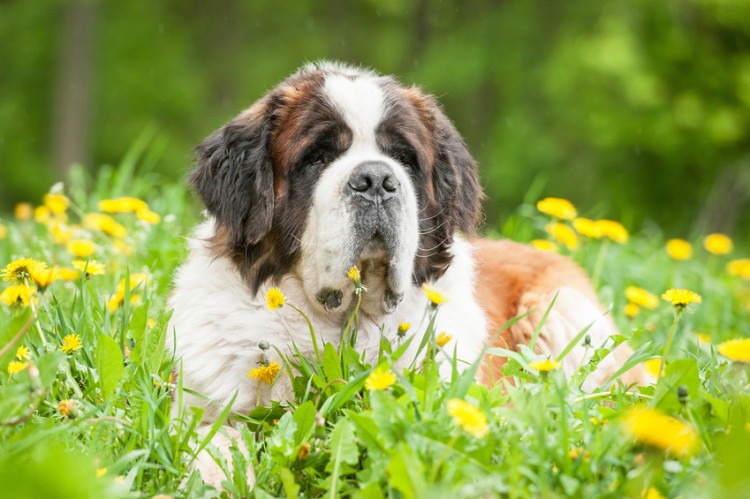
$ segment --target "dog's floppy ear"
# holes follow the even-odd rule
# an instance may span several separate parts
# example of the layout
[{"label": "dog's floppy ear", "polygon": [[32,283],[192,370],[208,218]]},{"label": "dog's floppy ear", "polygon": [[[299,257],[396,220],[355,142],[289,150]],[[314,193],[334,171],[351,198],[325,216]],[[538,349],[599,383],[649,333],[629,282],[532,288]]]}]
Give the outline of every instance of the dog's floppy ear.
[{"label": "dog's floppy ear", "polygon": [[261,101],[206,138],[195,150],[197,166],[189,176],[189,181],[203,200],[209,212],[227,232],[234,246],[257,244],[271,229],[274,207],[274,173],[270,147],[270,116],[265,102]]},{"label": "dog's floppy ear", "polygon": [[450,207],[448,215],[451,220],[451,229],[458,230],[469,236],[473,235],[481,214],[481,205],[484,195],[479,180],[477,163],[470,153],[462,137],[448,117],[436,105],[435,120],[435,141],[437,152],[436,166],[433,170],[433,179],[436,189],[436,195],[439,203]]},{"label": "dog's floppy ear", "polygon": [[481,203],[483,195],[479,180],[476,162],[469,152],[463,139],[451,121],[444,113],[434,97],[410,89],[409,94],[429,131],[433,157],[426,181],[432,185],[428,195],[424,196],[425,202],[420,219],[420,249],[415,260],[415,280],[417,284],[429,280],[434,280],[442,276],[452,260],[452,246],[454,232],[460,231],[469,236],[473,236],[481,214]]}]

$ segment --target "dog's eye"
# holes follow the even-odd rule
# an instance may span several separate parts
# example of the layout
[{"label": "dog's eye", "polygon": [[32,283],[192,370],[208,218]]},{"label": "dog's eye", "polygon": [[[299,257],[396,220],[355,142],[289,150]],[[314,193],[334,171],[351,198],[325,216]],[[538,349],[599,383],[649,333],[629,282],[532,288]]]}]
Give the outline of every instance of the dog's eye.
[{"label": "dog's eye", "polygon": [[416,155],[413,151],[409,150],[402,150],[397,154],[396,158],[400,163],[409,168],[414,169],[418,169],[418,160]]}]

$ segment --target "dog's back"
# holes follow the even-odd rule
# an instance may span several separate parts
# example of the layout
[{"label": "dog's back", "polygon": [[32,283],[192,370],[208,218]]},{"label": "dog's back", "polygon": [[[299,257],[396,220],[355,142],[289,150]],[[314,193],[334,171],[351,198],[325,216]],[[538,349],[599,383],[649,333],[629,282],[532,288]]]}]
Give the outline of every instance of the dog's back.
[{"label": "dog's back", "polygon": [[[605,313],[585,272],[571,260],[558,254],[538,250],[530,246],[506,240],[496,241],[477,238],[473,243],[476,266],[476,293],[488,321],[489,345],[514,350],[521,344],[529,344],[535,330],[554,298],[555,303],[541,328],[535,350],[555,359],[580,331],[591,325],[587,332],[594,347],[600,347],[612,335],[618,332],[609,314]],[[623,344],[602,361],[597,369],[587,380],[585,387],[592,388],[605,382],[633,354],[629,346]],[[497,382],[506,359],[500,356],[488,355],[483,366],[481,377],[483,382],[490,384]],[[563,369],[569,376],[588,360],[586,349],[579,345],[571,350],[562,363]],[[647,373],[638,366],[621,377],[625,384],[646,383]],[[523,318],[504,331],[499,331],[505,323],[515,317],[524,314]]]}]

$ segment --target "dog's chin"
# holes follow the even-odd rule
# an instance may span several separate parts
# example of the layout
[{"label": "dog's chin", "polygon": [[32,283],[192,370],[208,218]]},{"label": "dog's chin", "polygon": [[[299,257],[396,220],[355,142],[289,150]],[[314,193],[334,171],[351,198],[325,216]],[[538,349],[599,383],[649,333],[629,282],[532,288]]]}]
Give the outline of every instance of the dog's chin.
[{"label": "dog's chin", "polygon": [[[351,258],[352,264],[358,268],[361,276],[361,283],[365,289],[361,296],[359,308],[361,312],[367,315],[378,316],[392,313],[401,301],[405,291],[395,284],[399,282],[394,275],[393,258],[385,239],[379,233],[375,233],[369,240],[365,242],[359,255]],[[343,312],[358,302],[354,283],[347,279],[340,287],[324,287],[318,291],[315,298],[324,311],[331,313],[338,313]]]}]

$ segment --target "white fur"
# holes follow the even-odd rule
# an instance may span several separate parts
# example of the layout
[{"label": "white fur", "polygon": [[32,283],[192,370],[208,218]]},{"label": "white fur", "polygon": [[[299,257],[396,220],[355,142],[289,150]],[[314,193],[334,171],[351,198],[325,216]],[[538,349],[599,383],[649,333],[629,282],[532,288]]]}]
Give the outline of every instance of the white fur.
[{"label": "white fur", "polygon": [[[214,229],[212,220],[199,226],[190,244],[190,257],[178,271],[170,304],[174,311],[170,329],[175,335],[168,338],[168,345],[183,363],[183,384],[209,398],[214,403],[207,406],[206,418],[210,421],[237,394],[233,407],[234,411],[245,412],[256,406],[258,382],[245,376],[261,360],[262,352],[257,345],[264,339],[283,352],[291,353],[292,341],[303,351],[311,353],[313,349],[305,319],[289,305],[271,312],[266,306],[265,293],[267,286],[253,296],[229,261],[223,258],[215,258],[206,247],[205,241]],[[469,243],[457,236],[453,247],[454,259],[446,274],[433,285],[447,294],[448,301],[439,308],[435,330],[450,334],[454,338],[444,349],[452,353],[455,346],[458,358],[468,364],[478,359],[486,339],[486,322],[474,294],[474,267]],[[411,334],[422,334],[427,326],[421,321],[429,304],[422,290],[412,285],[394,313],[378,317],[361,316],[356,346],[371,361],[376,360],[382,330],[387,340],[395,342],[399,322],[412,323]],[[284,277],[279,286],[288,301],[303,310],[313,322],[318,343],[332,342],[338,345],[342,315],[322,312],[305,290],[300,277],[292,273]],[[260,401],[291,399],[292,393],[288,377],[284,375],[271,387],[261,386]],[[203,400],[186,394],[186,405],[206,406]],[[412,350],[403,357],[403,364],[410,363],[419,338],[412,342]],[[272,348],[268,351],[271,357],[282,363]]]}]

